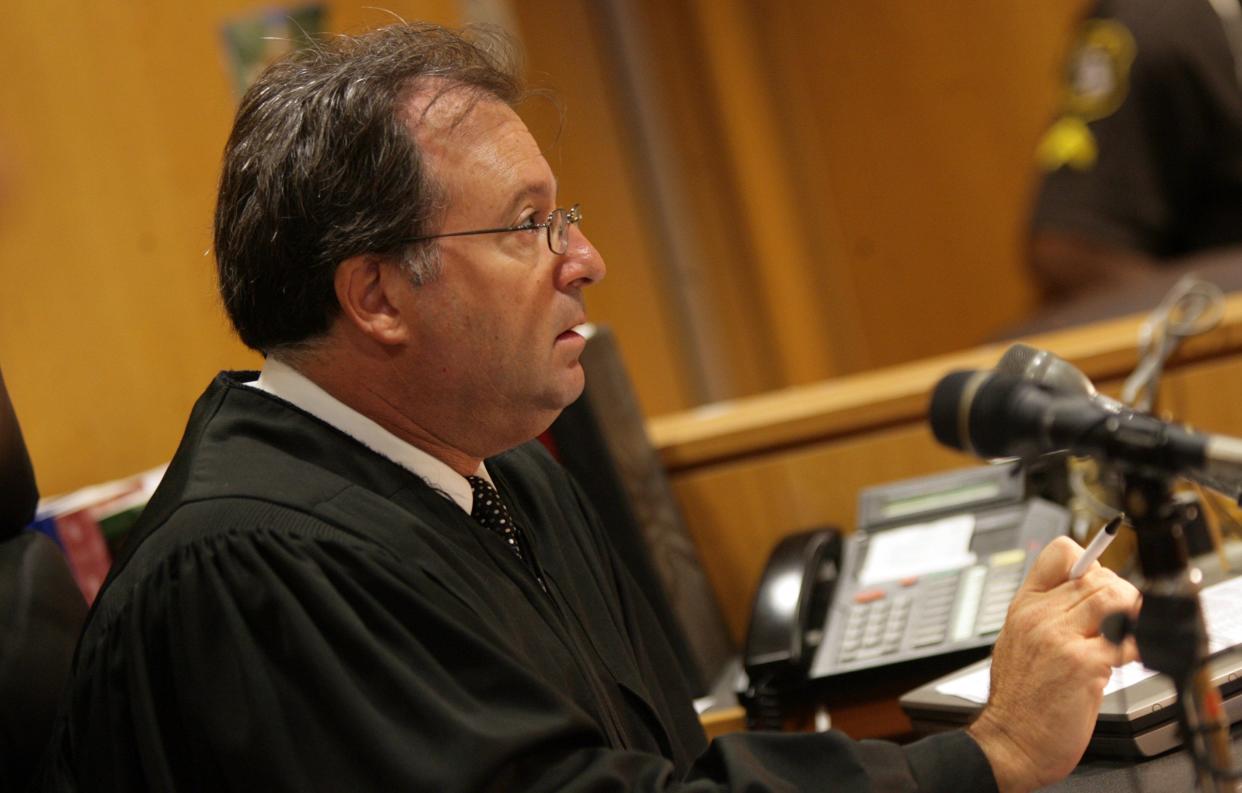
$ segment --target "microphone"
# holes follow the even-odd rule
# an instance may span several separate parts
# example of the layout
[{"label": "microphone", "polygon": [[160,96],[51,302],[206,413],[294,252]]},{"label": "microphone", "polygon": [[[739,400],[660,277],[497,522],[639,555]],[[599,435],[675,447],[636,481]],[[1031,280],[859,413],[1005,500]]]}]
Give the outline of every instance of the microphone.
[{"label": "microphone", "polygon": [[1017,375],[1028,381],[1044,385],[1057,392],[1087,396],[1094,402],[1116,412],[1132,410],[1122,403],[1098,392],[1089,378],[1080,370],[1053,353],[1016,342],[1007,349],[995,367],[995,371]]},{"label": "microphone", "polygon": [[[1077,394],[1087,397],[1094,403],[1121,416],[1150,415],[1128,406],[1124,403],[1098,392],[1091,381],[1083,372],[1053,353],[1016,342],[1008,348],[997,363],[996,371],[1018,375],[1028,381],[1044,385],[1055,391],[1067,394]],[[1229,495],[1242,504],[1242,485],[1229,485],[1204,471],[1190,471],[1183,474],[1197,483]]]},{"label": "microphone", "polygon": [[1093,393],[1065,393],[1008,372],[958,371],[945,376],[934,389],[929,410],[930,423],[936,439],[944,445],[983,457],[1031,457],[1059,450],[1094,457],[1134,472],[1151,475],[1182,475],[1238,499],[1242,494],[1242,440],[1197,432],[1128,409],[1116,402]]}]

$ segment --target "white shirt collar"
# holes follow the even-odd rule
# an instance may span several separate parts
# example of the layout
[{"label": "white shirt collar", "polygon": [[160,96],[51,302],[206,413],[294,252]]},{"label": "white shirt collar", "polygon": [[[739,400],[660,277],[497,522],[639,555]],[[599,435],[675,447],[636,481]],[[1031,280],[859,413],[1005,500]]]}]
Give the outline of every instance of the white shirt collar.
[{"label": "white shirt collar", "polygon": [[[373,451],[405,468],[423,479],[433,488],[444,494],[469,514],[473,508],[473,494],[469,482],[444,462],[396,436],[369,418],[338,400],[292,367],[268,355],[257,380],[246,385],[269,393],[295,406],[352,437]],[[492,483],[485,466],[481,463],[475,474]]]}]

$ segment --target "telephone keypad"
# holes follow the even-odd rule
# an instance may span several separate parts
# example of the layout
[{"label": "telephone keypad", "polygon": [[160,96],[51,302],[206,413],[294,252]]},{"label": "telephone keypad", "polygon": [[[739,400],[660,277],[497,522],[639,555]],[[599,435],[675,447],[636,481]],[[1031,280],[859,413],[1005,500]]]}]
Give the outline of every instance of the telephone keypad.
[{"label": "telephone keypad", "polygon": [[[973,635],[982,636],[999,631],[1004,622],[1009,603],[1021,582],[1026,554],[999,554],[986,565],[978,565],[924,579],[916,589],[913,581],[899,581],[901,588],[891,592],[881,588],[869,589],[856,594],[850,606],[837,662],[841,664],[895,654],[904,649],[915,650],[940,644],[951,638],[957,640]],[[912,595],[918,593],[917,604]],[[913,624],[907,632],[913,614]]]},{"label": "telephone keypad", "polygon": [[874,591],[870,591],[857,599],[850,609],[843,638],[839,660],[843,662],[872,658],[893,653],[900,649],[901,639],[905,632],[911,608],[911,596],[905,593],[890,597],[881,592],[881,597],[874,597]]},{"label": "telephone keypad", "polygon": [[1024,568],[1025,554],[1007,555],[993,563],[981,597],[978,616],[975,625],[975,634],[982,635],[999,632],[1007,615],[1008,607],[1021,582]]}]

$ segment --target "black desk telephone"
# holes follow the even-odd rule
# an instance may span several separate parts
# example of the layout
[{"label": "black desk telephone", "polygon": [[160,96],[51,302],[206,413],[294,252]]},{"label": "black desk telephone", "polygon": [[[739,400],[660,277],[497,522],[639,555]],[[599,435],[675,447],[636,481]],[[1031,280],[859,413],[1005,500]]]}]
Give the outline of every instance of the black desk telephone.
[{"label": "black desk telephone", "polygon": [[865,490],[859,495],[859,528],[845,539],[829,528],[786,537],[772,553],[756,594],[743,660],[751,684],[745,698],[760,704],[758,726],[763,726],[763,700],[808,681],[987,646],[995,641],[1012,598],[1039,549],[1068,530],[1069,514],[1062,506],[1026,494],[1026,480],[1017,463],[1005,463],[893,483]]}]

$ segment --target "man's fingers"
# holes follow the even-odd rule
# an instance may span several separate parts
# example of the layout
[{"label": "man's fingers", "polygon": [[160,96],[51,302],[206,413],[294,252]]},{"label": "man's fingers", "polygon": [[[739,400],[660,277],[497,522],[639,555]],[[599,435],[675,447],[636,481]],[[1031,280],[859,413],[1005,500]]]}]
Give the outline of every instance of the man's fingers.
[{"label": "man's fingers", "polygon": [[1139,600],[1139,593],[1133,586],[1105,568],[1094,568],[1077,581],[1068,581],[1063,584],[1064,596],[1077,601],[1067,612],[1066,616],[1077,631],[1084,635],[1093,635],[1098,632],[1102,621],[1110,615],[1119,612],[1131,613]]},{"label": "man's fingers", "polygon": [[1136,642],[1133,637],[1127,637],[1122,643],[1120,647],[1110,644],[1115,654],[1113,659],[1109,662],[1114,666],[1121,666],[1128,663],[1139,660],[1139,655]]},{"label": "man's fingers", "polygon": [[1066,581],[1070,570],[1083,551],[1074,541],[1066,536],[1056,538],[1041,551],[1027,576],[1024,586],[1035,591],[1048,591]]}]

